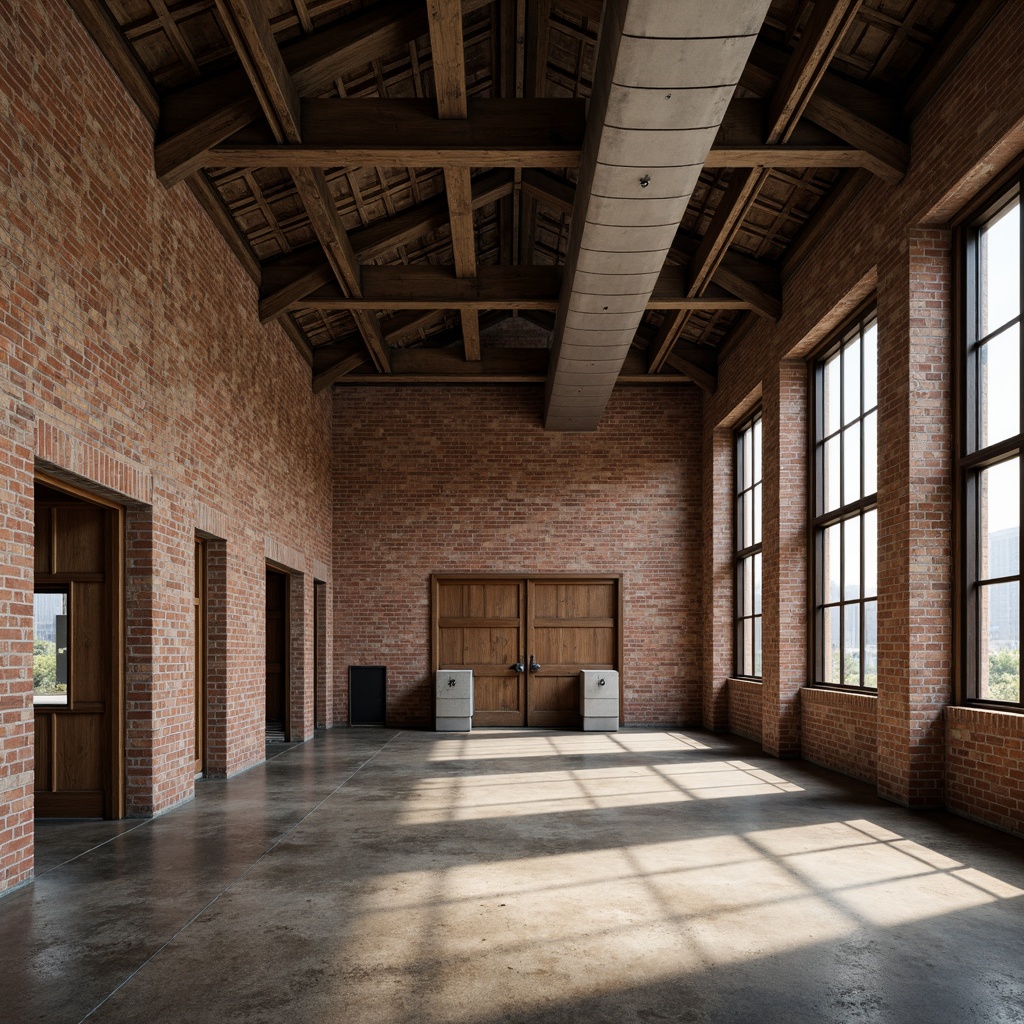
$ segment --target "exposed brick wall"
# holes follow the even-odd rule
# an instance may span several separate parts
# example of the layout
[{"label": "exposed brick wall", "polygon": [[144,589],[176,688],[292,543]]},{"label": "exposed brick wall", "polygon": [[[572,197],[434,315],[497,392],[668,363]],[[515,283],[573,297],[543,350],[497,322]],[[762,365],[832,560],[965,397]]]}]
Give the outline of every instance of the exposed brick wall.
[{"label": "exposed brick wall", "polygon": [[[944,771],[946,800],[953,806],[951,792],[965,792],[973,751],[965,746],[961,766],[943,765],[951,747],[943,731],[942,709],[953,699],[951,643],[952,324],[949,220],[1024,150],[1024,78],[1017,72],[1024,39],[1024,4],[1005,4],[977,43],[912,125],[912,163],[904,180],[896,184],[870,180],[801,263],[784,271],[783,315],[777,324],[761,323],[721,362],[718,391],[706,404],[704,434],[706,447],[756,388],[765,391],[764,443],[767,475],[787,420],[772,415],[774,381],[784,360],[803,359],[869,296],[877,295],[880,325],[879,521],[879,699],[802,691],[799,746],[806,757],[876,782],[885,796],[916,807],[942,803]],[[780,753],[792,746],[775,742],[773,719],[784,719],[808,625],[806,611],[807,580],[781,578],[803,559],[806,546],[771,564],[786,538],[772,536],[785,514],[768,506],[775,501],[766,475],[765,542],[765,684],[763,695],[765,749]],[[720,456],[705,454],[705,545],[710,548],[730,521],[733,510],[713,486]],[[768,610],[774,605],[792,611],[788,627],[776,635],[792,646],[793,670],[778,672],[782,688],[776,695]],[[1023,786],[1015,779],[976,816],[1003,825],[1018,812]],[[705,652],[719,652],[731,642],[731,621],[717,615],[705,623]],[[993,726],[992,750],[1014,747],[1003,726]],[[705,688],[720,685],[711,660],[705,657]],[[878,719],[867,730],[863,702]],[[988,772],[984,750],[977,770]]]},{"label": "exposed brick wall", "polygon": [[872,695],[821,689],[805,688],[799,693],[802,725],[802,755],[806,760],[873,784],[877,777],[877,699]]},{"label": "exposed brick wall", "polygon": [[283,538],[301,557],[300,571],[330,560],[330,398],[311,394],[309,369],[281,330],[258,325],[256,290],[185,187],[166,191],[154,179],[151,130],[69,9],[35,0],[0,6],[0,266],[4,268],[0,300],[0,518],[6,566],[0,577],[0,706],[4,756],[0,788],[0,889],[18,883],[31,870],[31,474],[34,461],[128,507],[126,557],[126,755],[128,811],[136,814],[157,813],[193,793],[193,542],[196,530],[218,521],[223,529],[223,653],[212,755],[218,772],[233,773],[263,757],[263,569],[267,536]]},{"label": "exposed brick wall", "polygon": [[696,723],[700,721],[701,519],[700,427],[701,397],[697,389],[617,389],[598,431],[584,434],[548,433],[541,428],[541,388],[394,389],[339,389],[335,409],[335,615],[337,681],[335,721],[347,720],[347,668],[351,663],[387,665],[389,716],[393,724],[427,725],[431,714],[429,577],[433,572],[520,573],[622,573],[624,598],[624,716],[626,723]]},{"label": "exposed brick wall", "polygon": [[943,708],[952,698],[951,572],[952,378],[950,232],[932,228],[914,228],[902,238],[896,237],[880,262],[878,300],[879,326],[879,375],[878,546],[879,792],[908,806],[938,806],[943,800]]},{"label": "exposed brick wall", "polygon": [[974,820],[993,824],[1019,835],[1024,835],[1024,715],[950,706],[945,712],[946,734],[945,791],[947,807]]},{"label": "exposed brick wall", "polygon": [[762,696],[763,684],[752,680],[731,678],[727,681],[728,719],[728,727],[730,732],[758,742],[762,741]]}]

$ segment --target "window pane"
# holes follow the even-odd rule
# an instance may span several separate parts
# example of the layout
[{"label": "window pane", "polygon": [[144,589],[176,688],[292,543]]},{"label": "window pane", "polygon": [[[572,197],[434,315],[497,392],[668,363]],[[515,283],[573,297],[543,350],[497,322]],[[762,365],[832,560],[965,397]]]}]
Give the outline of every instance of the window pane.
[{"label": "window pane", "polygon": [[864,348],[864,411],[869,410],[877,405],[877,323],[873,323],[865,329],[863,342]]},{"label": "window pane", "polygon": [[828,683],[838,683],[842,681],[840,661],[840,607],[822,609],[822,649],[824,661],[823,672],[821,681]]},{"label": "window pane", "polygon": [[743,453],[742,468],[742,485],[745,490],[752,485],[753,463],[753,459],[750,440],[751,440],[751,432],[749,428],[743,432],[743,440],[742,449]]},{"label": "window pane", "polygon": [[979,347],[978,357],[979,421],[980,448],[1018,434],[1020,430],[1020,406],[1019,383],[1020,364],[1019,347],[1019,326],[1015,325]]},{"label": "window pane", "polygon": [[34,599],[33,672],[33,692],[35,704],[64,705],[68,704],[68,593],[36,593]]},{"label": "window pane", "polygon": [[859,335],[844,346],[842,357],[843,387],[843,421],[845,425],[858,417],[861,412],[861,397],[860,392],[861,370],[861,347]]},{"label": "window pane", "polygon": [[867,601],[864,606],[864,617],[863,621],[864,635],[863,641],[864,659],[864,672],[863,685],[868,688],[877,689],[877,606],[875,601]]},{"label": "window pane", "polygon": [[744,548],[748,546],[752,543],[753,533],[753,503],[749,492],[743,496],[742,541],[742,545]]},{"label": "window pane", "polygon": [[842,681],[844,685],[855,686],[860,686],[860,604],[856,604],[845,606],[845,624],[843,677]]},{"label": "window pane", "polygon": [[843,504],[858,500],[862,496],[861,487],[860,438],[861,426],[857,422],[844,430],[842,435],[844,448],[843,455],[844,460],[843,467],[844,486],[843,491]]},{"label": "window pane", "polygon": [[840,507],[840,437],[837,436],[825,443],[823,457],[823,471],[824,479],[823,483],[824,507],[823,512],[828,512]]},{"label": "window pane", "polygon": [[979,564],[979,579],[996,578],[1019,574],[1019,458],[1014,458],[987,468],[979,474],[978,534],[980,539]]},{"label": "window pane", "polygon": [[824,567],[822,577],[825,582],[824,591],[826,603],[837,602],[840,598],[840,566],[841,524],[837,524],[826,529],[824,533],[823,550]]},{"label": "window pane", "polygon": [[742,622],[742,655],[739,670],[741,675],[748,675],[752,674],[753,661],[753,623],[751,619],[744,619]]},{"label": "window pane", "polygon": [[762,676],[762,618],[759,616],[754,619],[754,661],[752,674],[758,676]]},{"label": "window pane", "polygon": [[743,584],[741,614],[744,616],[749,616],[753,614],[753,557],[748,557],[742,560],[742,578]]},{"label": "window pane", "polygon": [[864,494],[869,495],[877,492],[877,413],[872,413],[864,418]]},{"label": "window pane", "polygon": [[1020,311],[1020,237],[1019,202],[1015,202],[1012,206],[983,228],[980,234],[980,266],[981,284],[980,307],[981,313],[980,336],[984,337],[1018,315]]},{"label": "window pane", "polygon": [[762,555],[760,553],[753,555],[752,562],[753,586],[753,613],[759,616],[762,612]]},{"label": "window pane", "polygon": [[762,484],[756,484],[753,490],[753,534],[752,543],[757,544],[761,543],[762,537],[761,529],[762,509]]},{"label": "window pane", "polygon": [[877,510],[866,512],[863,518],[864,526],[864,550],[863,554],[864,568],[864,596],[870,598],[877,595]]},{"label": "window pane", "polygon": [[1016,701],[1020,700],[1019,657],[1019,583],[1013,582],[979,587],[979,638],[978,697],[982,699]]},{"label": "window pane", "polygon": [[835,432],[840,427],[840,361],[838,353],[825,363],[823,369],[823,385],[822,389],[823,399],[823,438]]},{"label": "window pane", "polygon": [[759,417],[753,424],[753,436],[752,440],[753,456],[753,477],[755,482],[760,481],[762,477],[761,462],[762,432],[762,422]]},{"label": "window pane", "polygon": [[860,536],[861,520],[859,516],[857,518],[845,521],[842,525],[844,538],[844,600],[860,598]]}]

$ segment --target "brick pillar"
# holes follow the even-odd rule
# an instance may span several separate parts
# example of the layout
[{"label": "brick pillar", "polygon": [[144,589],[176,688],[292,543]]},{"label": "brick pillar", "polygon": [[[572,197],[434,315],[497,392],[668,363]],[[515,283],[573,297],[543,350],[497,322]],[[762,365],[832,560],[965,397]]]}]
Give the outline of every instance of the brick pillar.
[{"label": "brick pillar", "polygon": [[223,540],[207,540],[206,545],[206,773],[208,777],[223,778],[228,774],[228,742],[227,601],[227,543]]},{"label": "brick pillar", "polygon": [[129,817],[153,814],[155,802],[154,756],[157,740],[154,719],[154,635],[157,621],[154,592],[155,564],[153,509],[147,506],[129,506],[126,511],[125,575],[124,588],[126,639],[125,708],[125,812]]},{"label": "brick pillar", "polygon": [[949,231],[914,227],[879,267],[879,462],[878,641],[879,663],[878,726],[878,786],[879,794],[909,807],[941,806],[943,799],[943,711],[952,693],[951,566],[951,291]]},{"label": "brick pillar", "polygon": [[314,723],[317,728],[329,728],[333,726],[333,688],[330,683],[332,677],[330,663],[333,646],[330,642],[331,628],[329,585],[325,582],[314,582],[314,613],[317,625],[316,636],[316,675],[315,684],[319,709],[319,719]]},{"label": "brick pillar", "polygon": [[17,408],[12,399],[0,394],[0,544],[4,552],[4,567],[0,577],[0,722],[0,743],[3,753],[0,763],[0,893],[31,878],[33,870],[34,821],[34,721],[32,681],[34,561],[33,468],[32,424],[27,420],[27,410]]},{"label": "brick pillar", "polygon": [[807,538],[808,534],[807,461],[807,367],[805,361],[785,361],[772,365],[764,382],[762,407],[763,453],[763,622],[763,749],[778,757],[797,757],[800,753],[800,690],[807,680]]},{"label": "brick pillar", "polygon": [[704,441],[704,509],[703,536],[706,563],[703,581],[703,604],[706,611],[703,626],[702,725],[710,731],[728,730],[728,679],[734,669],[733,636],[734,616],[733,531],[734,505],[734,454],[732,428],[715,428]]}]

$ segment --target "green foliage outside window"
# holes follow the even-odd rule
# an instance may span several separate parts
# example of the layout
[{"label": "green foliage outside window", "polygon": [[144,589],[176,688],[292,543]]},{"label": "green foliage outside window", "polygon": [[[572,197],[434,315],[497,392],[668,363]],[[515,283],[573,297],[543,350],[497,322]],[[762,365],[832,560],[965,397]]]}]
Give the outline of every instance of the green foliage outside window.
[{"label": "green foliage outside window", "polygon": [[1005,648],[990,652],[988,659],[988,698],[995,700],[1017,702],[1020,698],[1020,655],[1019,648]]},{"label": "green foliage outside window", "polygon": [[67,692],[66,683],[57,683],[57,659],[56,644],[52,641],[36,639],[34,643],[33,674],[33,689],[35,694],[46,695],[63,694]]}]

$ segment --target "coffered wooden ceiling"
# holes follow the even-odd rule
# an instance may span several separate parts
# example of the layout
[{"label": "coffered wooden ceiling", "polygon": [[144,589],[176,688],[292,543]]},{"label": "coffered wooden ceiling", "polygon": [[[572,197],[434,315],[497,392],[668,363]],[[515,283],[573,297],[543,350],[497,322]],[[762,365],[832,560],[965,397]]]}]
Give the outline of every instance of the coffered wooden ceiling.
[{"label": "coffered wooden ceiling", "polygon": [[[615,382],[715,386],[718,359],[759,318],[780,317],[783,279],[804,259],[811,243],[872,175],[898,182],[909,164],[909,124],[1002,3],[997,0],[606,0],[555,0],[68,0],[155,128],[154,173],[167,188],[191,188],[260,288],[259,318],[280,321],[311,368],[311,386],[449,382],[547,382],[546,419],[555,429],[593,429]],[[733,46],[703,59],[707,35]]]}]

